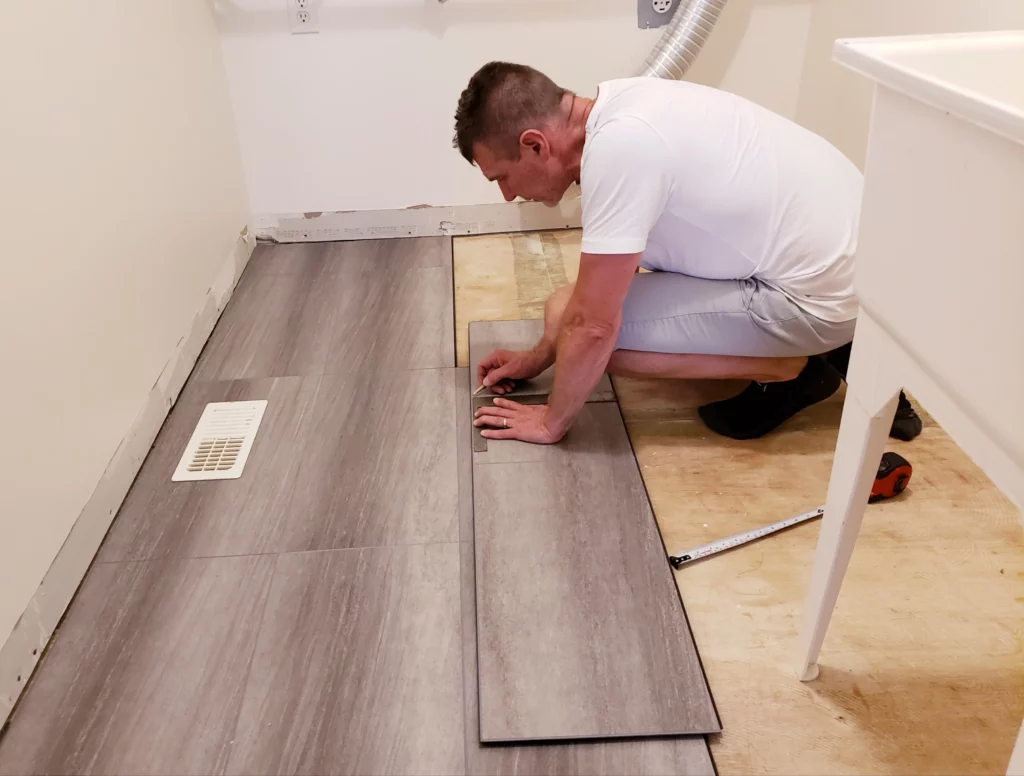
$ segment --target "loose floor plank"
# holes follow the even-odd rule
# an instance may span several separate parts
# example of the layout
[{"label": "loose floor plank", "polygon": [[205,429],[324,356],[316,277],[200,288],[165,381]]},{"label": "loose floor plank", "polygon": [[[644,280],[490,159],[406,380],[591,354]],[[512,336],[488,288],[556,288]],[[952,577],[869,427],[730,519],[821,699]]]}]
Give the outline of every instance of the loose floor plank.
[{"label": "loose floor plank", "polygon": [[462,661],[460,638],[459,546],[455,544],[287,554],[279,557],[236,733],[228,774],[374,775],[447,776],[464,772]]},{"label": "loose floor plank", "polygon": [[618,408],[614,403],[591,403],[578,415],[572,436],[549,449],[544,462],[474,464],[474,491],[481,742],[716,733],[721,729]]},{"label": "loose floor plank", "polygon": [[576,743],[507,744],[489,745],[479,743],[476,622],[473,545],[462,543],[462,604],[464,679],[466,722],[466,773],[472,776],[712,776],[715,772],[706,741],[702,736],[610,741],[587,741]]},{"label": "loose floor plank", "polygon": [[0,774],[220,774],[227,761],[269,589],[274,560],[268,557],[245,557],[93,566],[0,741]]},{"label": "loose floor plank", "polygon": [[[469,350],[470,358],[470,373],[474,389],[478,386],[477,365],[492,352],[499,349],[516,350],[528,350],[538,343],[543,333],[543,322],[539,320],[507,320],[503,321],[474,321],[469,324],[470,338]],[[554,383],[554,370],[552,366],[533,379],[522,381],[517,385],[515,391],[505,396],[523,404],[545,404]],[[615,401],[615,394],[608,376],[604,374],[587,401]],[[482,406],[491,404],[500,394],[495,393],[489,388],[485,388],[472,397],[472,413]],[[473,435],[473,450],[478,453],[487,452],[488,440],[481,436],[478,428]]]},{"label": "loose floor plank", "polygon": [[[496,349],[529,350],[539,342],[543,334],[543,320],[507,320],[503,321],[473,321],[469,323],[470,339],[470,368],[474,389],[480,384],[476,376],[478,363]],[[521,396],[550,395],[554,380],[554,369],[552,366],[533,379],[525,381],[508,397],[516,399]],[[608,375],[603,376],[587,401],[615,401],[615,396]],[[488,402],[499,395],[485,387],[475,398],[477,403]]]},{"label": "loose floor plank", "polygon": [[[157,439],[99,554],[102,562],[168,557],[189,557],[314,550],[458,540],[454,369],[355,376],[294,377],[226,382],[194,382],[186,389]],[[170,477],[206,402],[267,399],[268,407],[241,479],[217,482],[171,482]]]}]

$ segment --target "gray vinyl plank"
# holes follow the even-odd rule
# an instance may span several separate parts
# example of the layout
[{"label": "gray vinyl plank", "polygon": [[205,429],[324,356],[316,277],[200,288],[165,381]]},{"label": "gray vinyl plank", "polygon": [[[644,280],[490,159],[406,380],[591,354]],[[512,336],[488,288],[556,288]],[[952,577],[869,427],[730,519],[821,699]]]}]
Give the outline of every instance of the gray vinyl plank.
[{"label": "gray vinyl plank", "polygon": [[588,741],[574,743],[511,744],[489,745],[479,743],[475,593],[473,544],[463,543],[461,553],[464,684],[466,719],[466,773],[472,776],[714,776],[714,769],[706,741],[702,736],[675,738],[653,738],[634,740]]},{"label": "gray vinyl plank", "polygon": [[544,462],[474,465],[474,527],[476,562],[481,741],[599,738],[712,733],[721,729],[617,404],[589,403],[574,423],[576,434],[551,448]]},{"label": "gray vinyl plank", "polygon": [[448,775],[464,773],[464,736],[458,544],[433,545],[294,554],[279,556],[227,772],[231,774],[327,774]]},{"label": "gray vinyl plank", "polygon": [[[458,483],[455,437],[455,369],[446,369],[352,377],[336,375],[214,382],[193,380],[180,397],[126,499],[99,553],[100,562],[170,557],[198,557],[453,541],[459,538]],[[207,402],[267,399],[268,407],[241,479],[207,482],[171,482],[171,475]]]},{"label": "gray vinyl plank", "polygon": [[459,530],[460,541],[473,541],[473,505],[472,484],[473,470],[472,436],[473,432],[472,419],[467,409],[470,405],[471,389],[470,369],[461,367],[456,370],[456,442],[459,492],[458,492]]},{"label": "gray vinyl plank", "polygon": [[[450,238],[417,238],[380,241],[376,258],[361,262],[362,268],[351,276],[351,287],[358,290],[351,311],[338,318],[325,364],[326,373],[365,373],[455,366],[452,277]],[[438,266],[421,266],[425,255],[431,263],[435,255],[441,258]]]},{"label": "gray vinyl plank", "polygon": [[[474,389],[478,386],[477,367],[481,360],[495,350],[501,349],[516,350],[527,350],[533,348],[543,336],[544,325],[542,320],[532,320],[474,321],[469,323],[470,367]],[[532,379],[522,382],[513,393],[505,395],[509,398],[542,395],[549,396],[554,380],[554,366]],[[615,395],[609,377],[605,373],[587,401],[615,401]],[[492,399],[499,395],[486,388],[475,397],[478,404]]]},{"label": "gray vinyl plank", "polygon": [[338,321],[355,313],[355,288],[342,275],[328,272],[324,262],[304,261],[305,271],[278,275],[253,271],[252,279],[248,267],[213,332],[192,375],[192,380],[220,380],[265,377],[322,375]]},{"label": "gray vinyl plank", "polygon": [[347,272],[353,269],[371,269],[379,261],[393,259],[392,246],[399,244],[406,245],[406,250],[401,251],[398,260],[408,262],[408,268],[429,268],[451,266],[451,238],[447,237],[427,238],[344,241],[337,242],[267,243],[258,244],[249,260],[245,274],[246,280],[272,275],[304,274],[324,270],[332,272]]},{"label": "gray vinyl plank", "polygon": [[331,374],[361,374],[365,372],[454,367],[453,299],[450,237],[258,246],[192,375],[200,381]]},{"label": "gray vinyl plank", "polygon": [[[496,349],[525,350],[532,348],[543,335],[543,320],[506,320],[502,321],[474,321],[469,323],[470,364],[469,369],[474,390],[479,384],[477,378],[477,367],[481,360]],[[541,404],[546,403],[554,383],[554,366],[532,379],[519,382],[514,392],[504,396],[524,404]],[[608,375],[604,373],[588,399],[591,402],[614,401],[615,395]],[[488,387],[472,398],[471,412],[491,403],[498,396]],[[473,452],[486,453],[495,442],[481,437],[479,428],[473,431]],[[528,455],[524,449],[513,453],[514,448],[522,447],[521,443],[505,441],[506,450],[493,456],[495,462],[503,460],[503,456],[511,454],[514,458]]]},{"label": "gray vinyl plank", "polygon": [[274,559],[248,557],[105,565],[91,569],[0,742],[0,774],[219,774],[227,763],[273,572]]}]

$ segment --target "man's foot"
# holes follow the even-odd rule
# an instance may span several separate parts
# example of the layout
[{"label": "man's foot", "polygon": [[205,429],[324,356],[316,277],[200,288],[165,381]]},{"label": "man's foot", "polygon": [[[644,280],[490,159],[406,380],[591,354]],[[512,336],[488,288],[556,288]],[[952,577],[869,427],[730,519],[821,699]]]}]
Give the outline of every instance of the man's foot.
[{"label": "man's foot", "polygon": [[900,392],[898,405],[889,435],[890,437],[904,441],[911,441],[921,433],[923,424],[904,392]]},{"label": "man's foot", "polygon": [[829,364],[838,371],[844,380],[846,379],[852,348],[852,341],[825,354],[824,357]]},{"label": "man's foot", "polygon": [[729,399],[702,406],[698,410],[700,417],[709,428],[722,435],[735,439],[751,439],[763,436],[806,407],[828,398],[838,390],[841,380],[839,373],[820,357],[809,357],[807,364],[797,377],[789,381],[765,384],[754,382],[739,395]]},{"label": "man's foot", "polygon": [[[898,407],[888,436],[904,441],[910,441],[920,434],[922,429],[922,422],[904,392],[900,391]],[[847,344],[828,353],[824,356],[828,363],[840,373],[845,381],[851,352],[851,344]]]}]

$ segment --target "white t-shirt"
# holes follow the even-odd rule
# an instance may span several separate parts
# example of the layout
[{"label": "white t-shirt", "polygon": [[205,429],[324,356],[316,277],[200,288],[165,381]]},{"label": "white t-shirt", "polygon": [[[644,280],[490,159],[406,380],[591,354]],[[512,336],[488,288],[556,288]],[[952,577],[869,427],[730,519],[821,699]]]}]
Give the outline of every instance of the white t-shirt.
[{"label": "white t-shirt", "polygon": [[757,279],[783,292],[804,310],[826,321],[839,322],[855,319],[858,310],[853,288],[853,260],[857,239],[863,178],[856,166],[820,136],[756,104],[723,91],[686,82],[647,78],[629,78],[602,83],[588,120],[581,169],[583,252],[593,254],[642,253],[641,267],[710,279]]}]

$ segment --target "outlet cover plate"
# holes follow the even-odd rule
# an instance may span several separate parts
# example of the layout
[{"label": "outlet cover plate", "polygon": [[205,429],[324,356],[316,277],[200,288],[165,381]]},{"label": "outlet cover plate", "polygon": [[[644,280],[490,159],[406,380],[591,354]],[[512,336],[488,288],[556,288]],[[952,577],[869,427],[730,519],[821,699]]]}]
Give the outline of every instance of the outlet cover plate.
[{"label": "outlet cover plate", "polygon": [[[642,29],[652,29],[666,25],[673,17],[681,0],[637,0],[638,18],[638,27]],[[666,12],[655,11],[655,6],[663,3],[670,6]]]},{"label": "outlet cover plate", "polygon": [[289,28],[292,34],[306,34],[319,32],[319,14],[316,0],[286,0]]}]

